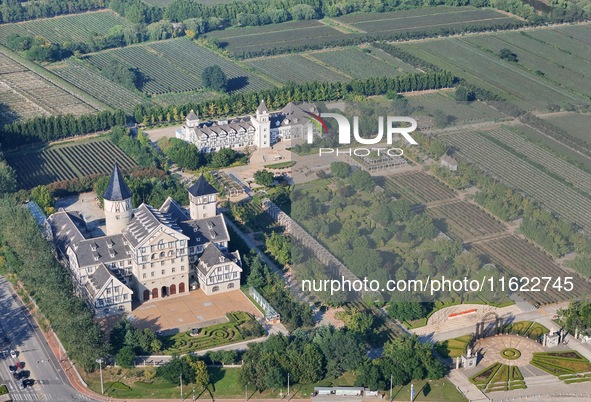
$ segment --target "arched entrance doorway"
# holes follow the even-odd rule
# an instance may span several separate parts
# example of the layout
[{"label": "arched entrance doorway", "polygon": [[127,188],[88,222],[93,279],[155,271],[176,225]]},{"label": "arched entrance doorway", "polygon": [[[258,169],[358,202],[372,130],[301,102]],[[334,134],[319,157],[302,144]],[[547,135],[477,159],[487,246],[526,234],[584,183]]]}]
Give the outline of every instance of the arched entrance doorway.
[{"label": "arched entrance doorway", "polygon": [[164,285],[161,289],[161,296],[163,297],[168,296],[167,287],[165,286]]},{"label": "arched entrance doorway", "polygon": [[176,285],[174,284],[173,283],[170,287],[170,295],[172,295],[176,294]]},{"label": "arched entrance doorway", "polygon": [[145,291],[144,289],[143,295],[143,299],[144,301],[148,301],[150,298],[150,291],[146,289]]},{"label": "arched entrance doorway", "polygon": [[158,298],[158,290],[157,288],[153,288],[152,291],[152,298]]},{"label": "arched entrance doorway", "polygon": [[182,281],[179,285],[179,293],[184,293],[185,291],[185,283],[183,282]]}]

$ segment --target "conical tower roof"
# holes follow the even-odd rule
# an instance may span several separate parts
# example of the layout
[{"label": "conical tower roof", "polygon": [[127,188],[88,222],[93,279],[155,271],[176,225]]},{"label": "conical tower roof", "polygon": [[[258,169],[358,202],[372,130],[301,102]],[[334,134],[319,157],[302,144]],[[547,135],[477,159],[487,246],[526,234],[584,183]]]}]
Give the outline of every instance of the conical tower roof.
[{"label": "conical tower roof", "polygon": [[268,113],[269,111],[265,103],[262,99],[257,109],[257,113],[259,114]]},{"label": "conical tower roof", "polygon": [[189,193],[195,197],[205,195],[213,194],[217,194],[218,192],[214,187],[210,185],[202,174],[198,179],[193,185],[188,188]]},{"label": "conical tower roof", "polygon": [[111,201],[121,201],[132,197],[132,193],[131,191],[125,182],[122,174],[117,163],[115,163],[108,185],[103,195],[103,199]]}]

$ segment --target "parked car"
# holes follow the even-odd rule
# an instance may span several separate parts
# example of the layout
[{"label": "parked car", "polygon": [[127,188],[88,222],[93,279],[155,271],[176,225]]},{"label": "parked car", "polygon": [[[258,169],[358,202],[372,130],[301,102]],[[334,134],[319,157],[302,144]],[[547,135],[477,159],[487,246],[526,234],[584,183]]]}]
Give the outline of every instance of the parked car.
[{"label": "parked car", "polygon": [[14,350],[10,350],[10,356],[13,358],[17,358],[18,354],[18,352]]},{"label": "parked car", "polygon": [[35,381],[36,380],[30,379],[24,379],[26,380],[22,380],[21,382],[23,389],[27,387],[33,386]]},{"label": "parked car", "polygon": [[16,365],[17,370],[22,370],[24,367],[24,363],[22,362],[16,362],[15,367]]},{"label": "parked car", "polygon": [[9,371],[12,373],[16,372],[18,369],[16,365],[9,365]]},{"label": "parked car", "polygon": [[13,376],[16,381],[20,380],[23,375],[21,374],[23,373],[18,371],[13,373]]}]

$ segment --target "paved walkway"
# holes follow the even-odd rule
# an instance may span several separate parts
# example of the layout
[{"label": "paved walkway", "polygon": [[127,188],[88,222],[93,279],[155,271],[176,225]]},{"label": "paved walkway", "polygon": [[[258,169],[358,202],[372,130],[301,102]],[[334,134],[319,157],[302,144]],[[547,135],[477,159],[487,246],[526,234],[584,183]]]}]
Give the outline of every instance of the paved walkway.
[{"label": "paved walkway", "polygon": [[[435,333],[436,334],[459,328],[469,327],[472,329],[466,333],[474,332],[476,323],[480,322],[488,313],[494,313],[501,317],[512,317],[522,312],[518,305],[513,305],[501,308],[491,306],[476,304],[461,304],[444,308],[434,313],[429,319],[426,326],[415,329],[411,331],[418,335],[422,336]],[[458,316],[450,317],[451,314],[459,314]]]},{"label": "paved walkway", "polygon": [[448,375],[448,378],[467,399],[472,402],[481,401],[488,401],[487,396],[481,391],[472,383],[468,379],[464,374],[459,371],[463,369],[452,369]]}]

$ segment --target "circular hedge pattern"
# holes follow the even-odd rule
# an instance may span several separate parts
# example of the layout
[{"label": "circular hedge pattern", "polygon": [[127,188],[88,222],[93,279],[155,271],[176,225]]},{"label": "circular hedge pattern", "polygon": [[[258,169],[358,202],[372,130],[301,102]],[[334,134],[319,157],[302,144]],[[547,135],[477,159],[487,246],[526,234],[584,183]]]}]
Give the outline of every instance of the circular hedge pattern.
[{"label": "circular hedge pattern", "polygon": [[513,348],[506,348],[500,351],[500,353],[503,358],[510,360],[517,360],[521,356],[521,352],[517,349]]}]

